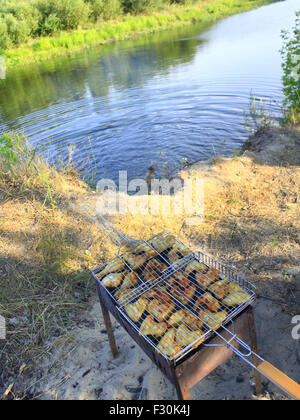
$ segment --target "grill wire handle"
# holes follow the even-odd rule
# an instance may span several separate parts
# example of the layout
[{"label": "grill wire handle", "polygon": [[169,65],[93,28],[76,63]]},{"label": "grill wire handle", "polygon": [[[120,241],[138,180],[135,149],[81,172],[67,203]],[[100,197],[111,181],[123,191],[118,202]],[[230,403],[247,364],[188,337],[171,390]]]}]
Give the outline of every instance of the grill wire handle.
[{"label": "grill wire handle", "polygon": [[[222,326],[223,329],[229,333],[230,333],[231,337],[230,339],[226,340],[222,335],[215,331],[215,333],[226,343],[222,344],[205,344],[204,342],[204,346],[209,347],[222,347],[226,346],[229,348],[240,357],[248,363],[249,361],[245,359],[249,357],[254,354],[251,348],[235,334],[234,329],[234,322],[235,321],[231,320],[232,326],[232,331],[229,331],[226,327]],[[247,351],[248,352],[244,353],[236,348],[230,343],[235,340],[241,347],[244,347]],[[258,356],[261,360],[264,360]]]},{"label": "grill wire handle", "polygon": [[[85,204],[81,208],[90,219],[92,220],[107,233],[115,244],[119,246],[118,255],[120,250],[121,246],[130,246],[131,244],[135,244],[141,242],[145,242],[144,240],[140,239],[129,238],[123,234],[111,224],[94,208],[90,204]],[[97,219],[100,218],[101,222]]]},{"label": "grill wire handle", "polygon": [[[292,398],[300,400],[300,385],[290,378],[285,374],[274,366],[268,362],[250,348],[245,342],[238,338],[234,331],[234,321],[232,320],[233,331],[228,330],[225,326],[221,326],[221,328],[230,334],[231,338],[227,339],[222,336],[218,331],[215,331],[215,334],[224,341],[224,344],[202,344],[205,346],[210,347],[226,346],[234,353],[253,368],[266,377],[272,382],[286,393]],[[247,350],[247,353],[244,353],[236,348],[232,343],[234,339],[239,345]],[[259,365],[256,365],[249,360],[249,356],[256,357],[260,361]]]}]

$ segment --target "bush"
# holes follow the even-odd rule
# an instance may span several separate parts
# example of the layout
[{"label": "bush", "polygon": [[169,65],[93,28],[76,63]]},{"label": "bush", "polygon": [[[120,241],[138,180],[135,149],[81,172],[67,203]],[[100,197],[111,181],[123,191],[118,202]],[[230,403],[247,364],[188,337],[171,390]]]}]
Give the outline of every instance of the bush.
[{"label": "bush", "polygon": [[40,18],[41,18],[39,10],[30,3],[26,2],[22,1],[24,2],[19,2],[12,6],[8,7],[8,11],[16,17],[18,21],[21,21],[25,23],[29,27],[30,31],[31,34],[35,34],[38,31]]},{"label": "bush", "polygon": [[61,21],[58,16],[54,13],[52,13],[44,19],[43,23],[40,28],[40,34],[43,35],[48,35],[58,31],[61,29]]},{"label": "bush", "polygon": [[103,0],[90,0],[89,3],[90,3],[91,15],[93,21],[97,21],[99,19],[108,20],[113,18],[121,14],[122,13],[122,9],[121,4],[119,0],[109,0],[111,1]]},{"label": "bush", "polygon": [[4,16],[3,23],[4,23],[3,27],[6,32],[5,31],[6,36],[8,36],[10,40],[12,45],[18,45],[29,40],[31,32],[31,30],[29,26],[26,22],[27,21],[19,21],[16,17],[11,14],[7,14]]},{"label": "bush", "polygon": [[8,30],[6,22],[4,18],[0,18],[0,35],[1,33],[0,42],[0,49],[4,49],[4,50],[9,48],[12,47],[13,44],[8,32]]},{"label": "bush", "polygon": [[40,23],[40,32],[43,33],[43,32],[50,33],[49,31],[55,32],[59,29],[68,30],[73,29],[77,29],[80,24],[85,24],[88,20],[89,15],[90,11],[89,5],[82,0],[40,0],[36,3],[39,11],[43,17]]},{"label": "bush", "polygon": [[0,159],[4,159],[7,163],[12,163],[16,162],[16,155],[14,150],[14,146],[13,139],[9,134],[5,133],[3,133],[1,138],[0,136]]},{"label": "bush", "polygon": [[294,123],[300,122],[300,10],[296,14],[296,18],[295,25],[292,29],[291,34],[287,31],[282,31],[283,46],[281,50],[283,74],[283,91],[285,98],[283,103],[284,107],[284,116],[286,121]]},{"label": "bush", "polygon": [[123,0],[123,3],[124,11],[130,13],[134,13],[136,14],[141,13],[155,9],[158,5],[157,4],[158,2],[154,0]]},{"label": "bush", "polygon": [[172,4],[176,3],[174,4],[190,5],[194,4],[197,0],[171,0],[171,1]]}]

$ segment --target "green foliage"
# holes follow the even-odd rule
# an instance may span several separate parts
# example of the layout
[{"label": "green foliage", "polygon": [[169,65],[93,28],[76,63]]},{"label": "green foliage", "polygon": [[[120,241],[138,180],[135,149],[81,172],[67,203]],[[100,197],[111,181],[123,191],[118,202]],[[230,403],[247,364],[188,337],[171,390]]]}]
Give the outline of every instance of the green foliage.
[{"label": "green foliage", "polygon": [[41,26],[40,31],[41,35],[48,35],[57,32],[61,29],[61,21],[58,16],[54,13],[52,13],[47,16],[45,16],[43,23]]},{"label": "green foliage", "polygon": [[197,0],[171,0],[171,3],[176,4],[186,5],[190,5],[194,4]]},{"label": "green foliage", "polygon": [[16,162],[16,154],[14,148],[14,143],[12,138],[9,134],[5,133],[4,132],[2,136],[0,139],[0,159],[4,159],[7,163],[12,163]]},{"label": "green foliage", "polygon": [[[53,48],[70,48],[83,45],[84,43],[97,44],[111,39],[120,40],[138,32],[150,32],[173,25],[192,23],[199,21],[207,22],[239,12],[251,9],[275,0],[220,0],[215,4],[198,0],[0,0],[0,50],[9,51],[5,53],[7,59],[12,63],[20,63],[34,56],[34,62],[37,58],[36,51],[49,51]],[[170,5],[184,6],[171,9],[171,13],[153,13],[163,9],[167,11]],[[124,19],[124,15],[148,14],[148,16],[134,16]],[[122,19],[112,23],[107,21],[118,17]],[[77,29],[84,29],[83,34],[78,35]],[[101,22],[101,27],[97,26],[91,27],[97,22]],[[21,43],[28,43],[24,47],[18,47]],[[36,39],[32,44],[27,42],[32,39]],[[39,56],[48,57],[45,53]],[[195,3],[195,7],[184,7],[190,6]],[[18,49],[13,51],[14,46]],[[67,34],[66,31],[73,31]]]},{"label": "green foliage", "polygon": [[259,130],[265,128],[271,127],[275,125],[275,116],[271,112],[266,110],[262,99],[256,98],[251,91],[249,101],[249,111],[247,114],[245,111],[244,116],[245,125],[249,130],[252,135]]},{"label": "green foliage", "polygon": [[285,96],[284,103],[284,117],[287,122],[297,123],[300,122],[300,10],[296,14],[295,26],[293,27],[291,32],[286,31],[282,31],[283,46],[281,50],[283,74],[283,86],[284,84],[283,92]]},{"label": "green foliage", "polygon": [[91,18],[93,21],[97,21],[99,19],[108,20],[114,18],[119,15],[122,14],[122,8],[120,0],[109,0],[111,1],[103,0],[89,0],[90,7],[91,13]]},{"label": "green foliage", "polygon": [[[40,24],[41,32],[43,32],[45,22],[48,28],[54,25],[54,30],[61,29],[69,30],[78,28],[79,24],[85,24],[88,20],[89,15],[90,11],[89,5],[82,0],[39,0],[37,3],[37,7],[44,18]],[[49,22],[49,17],[50,19],[50,25]]]},{"label": "green foliage", "polygon": [[154,10],[156,7],[157,9],[158,2],[154,0],[123,0],[123,3],[124,11],[128,13],[132,13],[136,14]]}]

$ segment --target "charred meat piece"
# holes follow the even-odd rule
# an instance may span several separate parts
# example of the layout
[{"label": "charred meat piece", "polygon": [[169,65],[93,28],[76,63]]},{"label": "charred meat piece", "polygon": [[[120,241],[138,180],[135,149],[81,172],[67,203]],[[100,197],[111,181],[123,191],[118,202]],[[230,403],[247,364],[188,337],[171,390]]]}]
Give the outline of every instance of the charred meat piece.
[{"label": "charred meat piece", "polygon": [[[189,330],[189,329],[182,325],[180,325],[177,330],[176,333],[176,343],[179,347],[183,348],[189,345],[195,341],[196,340],[203,336],[203,332],[201,330],[193,331]],[[204,341],[204,337],[202,340],[196,343],[195,343],[193,347],[197,347]]]},{"label": "charred meat piece", "polygon": [[144,253],[148,258],[149,258],[153,257],[157,255],[157,252],[153,249],[147,243],[143,242],[142,241],[139,245],[134,248],[133,252],[136,254]]},{"label": "charred meat piece", "polygon": [[201,263],[196,260],[193,260],[186,266],[185,271],[185,275],[187,276],[194,271],[205,273],[207,272],[208,267],[203,263]]},{"label": "charred meat piece", "polygon": [[171,249],[169,253],[167,255],[168,259],[171,265],[172,264],[173,264],[181,258],[176,251],[177,250]]},{"label": "charred meat piece", "polygon": [[185,245],[179,242],[177,242],[173,245],[172,250],[178,252],[176,253],[180,253],[183,256],[190,254],[192,251]]},{"label": "charred meat piece", "polygon": [[194,306],[194,311],[196,311],[204,305],[206,305],[209,310],[212,311],[217,311],[219,310],[221,306],[217,299],[216,299],[208,292],[206,292],[197,299]]},{"label": "charred meat piece", "polygon": [[148,305],[148,300],[142,297],[136,301],[136,302],[128,304],[125,306],[125,310],[127,314],[134,322],[138,322],[140,319],[144,311],[147,309]]},{"label": "charred meat piece", "polygon": [[121,286],[121,289],[127,289],[133,287],[137,285],[139,281],[139,278],[136,273],[132,272],[131,272],[127,274],[124,279]]},{"label": "charred meat piece", "polygon": [[210,267],[206,274],[208,277],[212,279],[212,281],[220,280],[219,279],[219,274],[218,270],[214,269],[216,268]]},{"label": "charred meat piece", "polygon": [[128,251],[121,256],[124,260],[125,260],[132,270],[134,270],[134,271],[140,268],[147,260],[148,259],[146,255],[135,255],[132,253]]},{"label": "charred meat piece", "polygon": [[140,329],[140,334],[143,335],[152,335],[158,337],[163,335],[166,331],[168,327],[167,323],[165,322],[157,322],[155,321],[153,316],[149,314],[142,323]]},{"label": "charred meat piece", "polygon": [[221,324],[227,316],[227,315],[226,311],[212,312],[211,312],[207,310],[203,310],[198,313],[198,315],[204,323],[209,329],[215,329],[219,328]]},{"label": "charred meat piece", "polygon": [[161,339],[156,349],[160,351],[164,354],[168,356],[172,356],[174,355],[182,349],[177,345],[175,340],[176,336],[176,329],[171,327]]},{"label": "charred meat piece", "polygon": [[114,273],[122,270],[125,268],[125,264],[119,257],[115,258],[107,264],[103,270],[97,274],[97,276],[100,280],[107,274]]},{"label": "charred meat piece", "polygon": [[115,292],[114,297],[116,300],[117,298],[118,303],[121,304],[127,299],[129,299],[133,297],[134,295],[134,289],[133,289],[127,288],[129,289],[120,289]]},{"label": "charred meat piece", "polygon": [[115,288],[119,286],[120,286],[121,283],[124,276],[126,272],[122,272],[124,273],[112,273],[105,276],[101,281],[101,283],[104,287],[109,288]]},{"label": "charred meat piece", "polygon": [[151,284],[153,282],[158,278],[160,277],[162,273],[167,267],[166,265],[155,259],[151,259],[146,265],[143,272],[143,277],[144,281]]},{"label": "charred meat piece", "polygon": [[175,306],[175,303],[171,301],[166,302],[162,303],[159,299],[153,299],[149,304],[147,309],[150,314],[153,315],[156,320],[160,322],[166,320],[173,311]]},{"label": "charred meat piece", "polygon": [[222,300],[222,303],[227,306],[231,306],[240,305],[245,302],[249,300],[250,296],[249,294],[242,291],[240,292],[235,291],[233,292],[232,292],[228,295]]},{"label": "charred meat piece", "polygon": [[185,311],[185,317],[184,322],[191,330],[195,330],[200,329],[203,327],[203,322],[197,316],[193,314],[189,311]]},{"label": "charred meat piece", "polygon": [[217,298],[221,300],[229,293],[230,289],[228,285],[229,281],[227,280],[220,280],[216,282],[208,287],[208,290],[214,294]]},{"label": "charred meat piece", "polygon": [[161,236],[158,235],[149,241],[150,245],[159,253],[161,253],[167,249],[173,246],[173,245],[176,240],[176,239],[173,235]]},{"label": "charred meat piece", "polygon": [[170,293],[177,299],[185,305],[187,305],[192,299],[196,291],[196,286],[192,283],[190,281],[190,286],[184,289],[180,288],[179,286],[175,286],[170,289]]},{"label": "charred meat piece", "polygon": [[195,278],[199,286],[202,290],[206,290],[208,287],[213,281],[212,279],[205,274],[201,272],[197,272],[195,276]]},{"label": "charred meat piece", "polygon": [[186,316],[186,312],[184,309],[180,309],[170,316],[169,321],[168,319],[168,324],[171,326],[176,326],[180,324],[185,321]]}]

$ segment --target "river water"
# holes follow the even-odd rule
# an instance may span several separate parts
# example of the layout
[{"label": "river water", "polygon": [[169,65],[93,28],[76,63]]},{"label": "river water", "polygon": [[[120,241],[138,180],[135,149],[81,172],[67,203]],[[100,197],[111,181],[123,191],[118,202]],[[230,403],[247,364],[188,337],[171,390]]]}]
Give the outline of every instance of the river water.
[{"label": "river water", "polygon": [[144,177],[148,167],[153,163],[158,174],[162,176],[181,166],[185,157],[191,162],[209,158],[216,154],[230,155],[241,145],[248,135],[248,129],[245,125],[245,114],[249,110],[250,94],[261,100],[266,110],[278,117],[282,100],[281,59],[279,52],[281,45],[280,30],[292,28],[300,0],[285,0],[225,19],[212,26],[194,25],[145,37],[85,50],[75,54],[58,58],[42,64],[9,71],[5,80],[0,81],[0,131],[16,130],[23,131],[33,145],[42,151],[52,161],[66,161],[70,144],[75,146],[73,160],[86,178],[110,178],[117,181],[119,170],[128,170],[128,178]]}]

